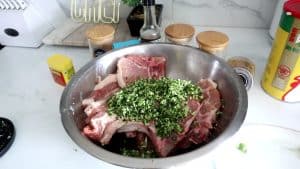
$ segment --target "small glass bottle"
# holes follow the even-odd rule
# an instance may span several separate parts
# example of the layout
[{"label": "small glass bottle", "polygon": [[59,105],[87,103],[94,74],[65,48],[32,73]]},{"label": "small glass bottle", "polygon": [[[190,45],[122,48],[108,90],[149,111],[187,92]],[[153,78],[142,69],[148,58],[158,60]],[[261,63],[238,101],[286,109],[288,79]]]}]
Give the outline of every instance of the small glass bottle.
[{"label": "small glass bottle", "polygon": [[156,22],[155,7],[155,0],[142,0],[144,9],[144,23],[141,29],[140,30],[140,37],[142,41],[142,42],[146,42],[155,41],[161,38],[160,29]]}]

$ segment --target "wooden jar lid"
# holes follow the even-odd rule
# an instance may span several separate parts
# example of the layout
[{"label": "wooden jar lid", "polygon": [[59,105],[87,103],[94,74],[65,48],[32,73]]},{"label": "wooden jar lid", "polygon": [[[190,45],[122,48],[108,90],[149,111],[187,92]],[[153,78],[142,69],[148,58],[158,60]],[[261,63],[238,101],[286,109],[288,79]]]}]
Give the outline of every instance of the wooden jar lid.
[{"label": "wooden jar lid", "polygon": [[90,39],[97,40],[103,40],[110,37],[114,35],[115,31],[114,27],[112,25],[106,24],[102,24],[98,25],[88,28],[86,32],[86,37]]},{"label": "wooden jar lid", "polygon": [[172,24],[168,26],[165,29],[165,34],[171,37],[172,38],[180,39],[185,38],[190,38],[194,35],[195,31],[194,27],[188,24]]},{"label": "wooden jar lid", "polygon": [[225,48],[227,45],[229,41],[229,39],[227,35],[221,32],[213,31],[203,31],[205,32],[200,32],[196,37],[197,42],[202,46],[212,48]]}]

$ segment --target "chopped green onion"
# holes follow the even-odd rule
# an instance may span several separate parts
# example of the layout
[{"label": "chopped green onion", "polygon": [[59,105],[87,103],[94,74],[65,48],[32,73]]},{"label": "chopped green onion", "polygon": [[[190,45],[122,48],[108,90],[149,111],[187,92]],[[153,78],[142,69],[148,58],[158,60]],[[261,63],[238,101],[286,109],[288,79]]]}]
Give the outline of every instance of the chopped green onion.
[{"label": "chopped green onion", "polygon": [[237,149],[241,151],[243,153],[247,153],[247,147],[245,143],[239,143],[237,147]]},{"label": "chopped green onion", "polygon": [[186,117],[191,113],[187,107],[187,102],[189,98],[200,100],[203,98],[201,90],[199,86],[195,85],[190,81],[182,80],[178,79],[178,80],[167,78],[162,78],[157,80],[155,79],[148,79],[138,80],[124,88],[113,96],[108,102],[108,113],[117,115],[120,118],[124,120],[133,121],[140,121],[146,124],[154,122],[157,130],[157,134],[162,137],[167,137],[174,133],[178,133],[182,131],[182,128],[179,121]]}]

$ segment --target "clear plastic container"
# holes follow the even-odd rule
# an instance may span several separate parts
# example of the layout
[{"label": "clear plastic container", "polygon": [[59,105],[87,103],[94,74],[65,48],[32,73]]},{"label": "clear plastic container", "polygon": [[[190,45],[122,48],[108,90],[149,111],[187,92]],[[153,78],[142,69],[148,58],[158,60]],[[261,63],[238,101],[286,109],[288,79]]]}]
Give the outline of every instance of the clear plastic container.
[{"label": "clear plastic container", "polygon": [[199,48],[207,52],[222,58],[225,59],[227,46],[228,46],[229,39],[227,35],[221,32],[213,31],[203,31],[205,32],[201,32],[196,36],[196,40],[199,46]]}]

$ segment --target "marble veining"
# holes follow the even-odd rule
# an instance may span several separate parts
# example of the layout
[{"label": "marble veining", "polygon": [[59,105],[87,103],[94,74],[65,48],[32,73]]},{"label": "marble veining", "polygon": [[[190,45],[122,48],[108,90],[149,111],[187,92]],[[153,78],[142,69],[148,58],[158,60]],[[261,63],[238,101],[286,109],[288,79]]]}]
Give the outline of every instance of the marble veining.
[{"label": "marble veining", "polygon": [[258,18],[264,22],[270,22],[265,18],[264,17],[262,13],[263,12],[257,9],[250,8],[249,6],[239,4],[233,0],[221,0],[223,1],[219,1],[219,4],[225,8],[231,9],[235,10],[233,9],[239,10],[237,9],[241,10],[245,10],[253,14]]},{"label": "marble veining", "polygon": [[189,3],[189,1],[184,1],[186,0],[180,1],[181,0],[176,0],[174,1],[176,5],[176,2],[179,6],[180,4],[183,5],[191,5],[195,8],[212,8],[213,6],[212,4],[206,1],[204,2],[200,0],[201,1],[196,1],[192,3]]},{"label": "marble veining", "polygon": [[250,1],[246,0],[196,0],[198,1],[190,0],[172,0],[172,17],[173,21],[185,22],[190,23],[194,25],[207,26],[215,26],[238,27],[265,28],[269,27],[272,19],[277,0],[254,0]]}]

